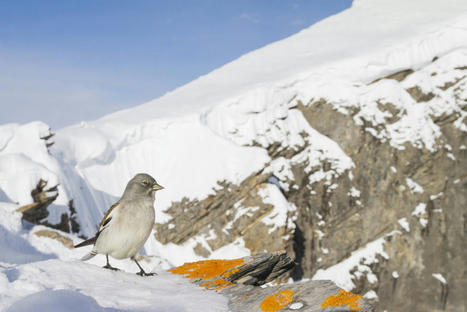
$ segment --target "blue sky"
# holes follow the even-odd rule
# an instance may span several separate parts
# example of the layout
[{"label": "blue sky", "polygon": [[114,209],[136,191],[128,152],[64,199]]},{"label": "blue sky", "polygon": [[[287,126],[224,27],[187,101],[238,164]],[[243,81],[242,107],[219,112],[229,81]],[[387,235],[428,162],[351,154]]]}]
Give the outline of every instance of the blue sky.
[{"label": "blue sky", "polygon": [[0,1],[0,105],[2,109],[0,123],[42,120],[55,129],[85,120],[92,120],[120,109],[137,105],[158,97],[247,53],[270,43],[287,37],[307,27],[328,16],[338,13],[351,5],[351,0],[319,0],[299,1],[271,0],[240,0],[232,1],[210,0],[125,1],[113,0],[92,0],[68,1],[58,0],[36,1]]}]

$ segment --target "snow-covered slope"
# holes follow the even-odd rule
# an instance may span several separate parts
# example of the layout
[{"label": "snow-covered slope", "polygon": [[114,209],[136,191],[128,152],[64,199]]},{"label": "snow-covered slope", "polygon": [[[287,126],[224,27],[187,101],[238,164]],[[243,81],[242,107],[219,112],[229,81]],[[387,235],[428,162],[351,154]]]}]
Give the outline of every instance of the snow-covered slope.
[{"label": "snow-covered slope", "polygon": [[[327,19],[291,37],[252,52],[221,68],[155,100],[131,109],[120,111],[95,121],[85,122],[57,131],[54,145],[47,149],[42,138],[48,133],[48,126],[40,122],[23,125],[12,124],[0,126],[0,201],[10,203],[0,205],[0,213],[5,217],[0,229],[5,240],[0,241],[1,250],[8,250],[7,257],[1,260],[0,286],[8,304],[23,296],[42,291],[45,298],[51,285],[41,281],[41,274],[51,278],[55,268],[59,268],[55,281],[63,289],[80,290],[81,296],[74,293],[56,294],[61,298],[86,301],[90,308],[101,306],[126,309],[125,303],[112,304],[110,299],[96,292],[90,277],[75,277],[82,270],[101,276],[104,281],[113,274],[73,262],[81,256],[81,251],[64,251],[62,246],[43,241],[20,227],[18,215],[12,212],[17,206],[31,203],[29,195],[41,177],[52,185],[58,184],[59,196],[49,211],[48,222],[57,224],[71,199],[76,209],[81,235],[92,236],[103,214],[120,196],[128,180],[137,172],[147,172],[166,188],[156,195],[156,223],[170,222],[170,216],[164,212],[171,204],[184,198],[202,199],[215,192],[218,182],[226,180],[237,185],[253,173],[264,168],[279,178],[278,186],[288,189],[287,179],[291,176],[290,167],[295,163],[306,162],[308,171],[325,159],[336,175],[354,167],[353,162],[335,142],[313,129],[294,106],[323,98],[341,113],[359,110],[353,121],[370,125],[366,130],[380,140],[400,149],[406,144],[432,151],[445,147],[439,141],[439,128],[429,117],[456,112],[466,117],[459,105],[448,101],[453,97],[465,98],[465,91],[436,91],[436,97],[423,107],[416,104],[404,90],[418,85],[426,92],[434,91],[434,85],[427,82],[432,72],[439,72],[437,83],[442,84],[462,77],[462,71],[452,71],[443,75],[443,69],[467,64],[467,1],[421,1],[358,0],[350,9]],[[152,234],[145,247],[146,254],[156,257],[150,265],[163,268],[202,258],[192,250],[198,238],[180,245],[171,244],[163,245]],[[288,222],[285,213],[291,210],[281,192],[268,190],[265,199],[281,217],[274,219],[265,216],[263,222],[269,226],[276,226],[276,221]],[[273,161],[265,148],[276,142],[292,147],[309,144],[303,152],[291,159],[278,158]],[[385,99],[401,111],[399,121],[381,129],[387,114],[377,109],[378,99]],[[250,253],[240,238],[212,255],[218,257],[240,257]],[[400,84],[389,79],[371,83],[376,79],[407,68],[419,71]],[[319,169],[310,176],[315,181],[331,179],[329,173]],[[117,277],[121,285],[135,282],[118,273]],[[22,285],[30,290],[21,295],[13,291]],[[134,270],[129,262],[121,262],[120,266],[130,271]],[[461,121],[455,126],[462,131],[467,131]],[[431,63],[434,57],[439,57],[441,62]],[[40,295],[26,301],[42,300]],[[47,247],[56,255],[47,256]],[[161,291],[156,284],[151,291]],[[102,258],[91,263],[102,264]],[[167,283],[179,283],[167,278]],[[10,249],[19,244],[20,250]],[[169,298],[177,303],[176,295]],[[59,260],[43,260],[51,257]]]},{"label": "snow-covered slope", "polygon": [[[253,52],[158,99],[135,108],[114,113],[99,120],[69,127],[58,132],[52,153],[67,172],[60,182],[69,189],[63,196],[82,199],[74,201],[77,207],[86,210],[105,210],[121,193],[126,183],[135,172],[149,172],[167,188],[156,199],[157,222],[168,221],[163,212],[172,202],[184,198],[202,198],[211,192],[217,181],[227,180],[236,183],[264,165],[269,159],[263,149],[242,146],[257,141],[263,146],[274,141],[283,141],[286,130],[271,133],[272,123],[278,119],[287,119],[289,107],[296,105],[297,101],[307,102],[312,98],[331,99],[338,103],[351,99],[360,99],[362,95],[358,86],[390,73],[407,67],[419,68],[437,57],[466,47],[467,4],[459,1],[357,1],[349,10],[325,20],[291,37]],[[298,134],[297,121],[290,117],[282,127]],[[83,227],[84,234],[89,236],[98,220],[90,218],[82,221],[91,225]],[[424,130],[410,128],[407,133],[394,139],[412,141],[411,136]],[[75,189],[78,183],[84,191]],[[378,92],[385,92],[389,88],[382,88]],[[435,132],[427,140],[434,140]],[[454,57],[465,55],[461,52]]]},{"label": "snow-covered slope", "polygon": [[276,42],[248,54],[160,98],[137,107],[112,114],[99,121],[118,121],[126,123],[138,123],[149,120],[182,116],[192,113],[196,114],[221,104],[232,104],[237,102],[250,92],[256,93],[281,88],[292,88],[298,82],[305,80],[313,80],[317,82],[329,82],[337,78],[349,81],[368,82],[392,72],[409,67],[417,67],[430,61],[436,55],[441,55],[465,45],[465,20],[466,2],[456,0],[440,1],[433,0],[421,1],[356,0],[350,9],[316,24],[287,39]]},{"label": "snow-covered slope", "polygon": [[[84,254],[79,250],[69,249],[57,241],[47,238],[40,239],[34,234],[38,229],[27,231],[22,229],[20,213],[14,212],[18,205],[1,203],[0,234],[0,310],[12,312],[41,311],[180,311],[227,311],[227,298],[189,283],[186,279],[158,269],[156,277],[146,278],[124,272],[116,272],[102,269],[97,266],[80,262],[77,256]],[[114,260],[114,264],[130,272],[136,272],[136,266],[128,261],[122,261],[118,263]],[[158,267],[157,262],[150,263],[144,261],[142,266]]]}]

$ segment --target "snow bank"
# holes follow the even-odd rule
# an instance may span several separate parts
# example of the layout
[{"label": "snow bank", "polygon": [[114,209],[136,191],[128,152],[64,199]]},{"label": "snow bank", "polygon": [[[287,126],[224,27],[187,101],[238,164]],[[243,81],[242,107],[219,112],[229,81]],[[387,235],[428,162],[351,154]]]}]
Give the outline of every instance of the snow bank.
[{"label": "snow bank", "polygon": [[[35,237],[36,226],[29,232],[22,229],[20,220],[13,210],[18,205],[0,203],[0,212],[5,216],[10,216],[9,220],[1,219],[0,230],[0,298],[0,310],[20,312],[31,311],[180,311],[228,311],[226,298],[214,292],[206,291],[183,278],[163,271],[157,261],[140,263],[152,272],[155,268],[159,275],[153,277],[140,277],[133,273],[108,271],[91,263],[103,265],[106,259],[102,256],[90,263],[84,263],[75,259],[86,251],[69,249],[55,240]],[[137,271],[137,266],[129,261],[115,261],[111,263],[127,271]],[[77,236],[67,235],[77,241]],[[9,230],[5,229],[8,223]]]}]

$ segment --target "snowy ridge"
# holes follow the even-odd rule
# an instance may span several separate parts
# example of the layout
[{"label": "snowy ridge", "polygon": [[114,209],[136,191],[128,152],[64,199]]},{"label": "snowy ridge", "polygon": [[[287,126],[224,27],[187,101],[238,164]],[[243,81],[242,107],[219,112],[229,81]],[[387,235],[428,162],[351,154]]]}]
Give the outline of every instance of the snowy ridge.
[{"label": "snowy ridge", "polygon": [[197,114],[204,109],[209,109],[217,105],[235,102],[245,94],[260,89],[283,88],[313,77],[315,81],[329,82],[336,78],[348,81],[370,81],[395,71],[409,67],[418,67],[431,61],[434,56],[439,56],[460,47],[466,47],[465,36],[467,29],[467,4],[453,0],[440,2],[435,0],[425,1],[395,1],[382,0],[370,1],[366,0],[354,3],[350,9],[322,21],[286,39],[279,41],[247,54],[232,62],[160,98],[134,108],[114,113],[102,119],[106,122],[115,121],[126,123],[138,123],[144,120],[183,116],[193,113]]}]

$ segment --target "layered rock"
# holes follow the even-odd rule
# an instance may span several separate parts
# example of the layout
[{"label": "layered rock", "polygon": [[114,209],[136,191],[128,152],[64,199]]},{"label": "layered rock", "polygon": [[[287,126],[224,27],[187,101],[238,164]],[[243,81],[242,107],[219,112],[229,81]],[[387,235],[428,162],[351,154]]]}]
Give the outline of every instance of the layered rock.
[{"label": "layered rock", "polygon": [[267,312],[296,310],[301,311],[350,311],[373,311],[373,309],[362,297],[338,288],[330,281],[306,281],[292,284],[270,285],[263,287],[257,287],[275,280],[294,266],[292,260],[284,253],[267,253],[233,260],[208,260],[185,264],[169,270],[171,273],[183,275],[202,287],[214,290],[229,297],[229,308],[233,311]]},{"label": "layered rock", "polygon": [[[200,243],[194,251],[204,257],[241,237],[252,253],[285,249],[294,255],[297,266],[290,275],[293,279],[330,277],[340,267],[348,277],[335,279],[349,290],[366,295],[380,310],[421,311],[447,310],[456,312],[463,304],[463,278],[465,251],[459,247],[465,245],[466,167],[466,115],[467,93],[466,68],[457,63],[464,58],[455,53],[435,60],[421,69],[407,69],[377,80],[367,85],[347,86],[356,96],[347,101],[336,96],[307,98],[294,96],[282,106],[288,109],[253,137],[246,138],[241,129],[228,129],[232,140],[242,141],[247,145],[265,148],[272,160],[261,170],[253,174],[238,185],[221,181],[212,196],[201,200],[185,200],[173,204],[167,212],[173,217],[168,223],[156,225],[156,237],[159,241],[180,244],[193,237],[205,237],[207,246]],[[274,189],[287,204],[287,221],[280,226],[269,225],[265,218],[271,215],[277,200],[272,204],[259,195],[265,187]],[[327,139],[334,141],[345,155],[337,157],[338,152],[323,149],[315,130]],[[274,141],[278,131],[283,141]],[[263,118],[258,113],[252,120]],[[344,156],[351,158],[350,164]]]}]

